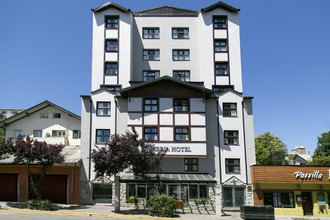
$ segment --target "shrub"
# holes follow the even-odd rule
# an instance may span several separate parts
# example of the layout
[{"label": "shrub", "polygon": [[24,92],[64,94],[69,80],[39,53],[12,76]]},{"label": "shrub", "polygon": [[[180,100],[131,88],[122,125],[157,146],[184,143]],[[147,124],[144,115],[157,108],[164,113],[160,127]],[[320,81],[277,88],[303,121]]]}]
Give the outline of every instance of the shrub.
[{"label": "shrub", "polygon": [[204,204],[209,204],[209,201],[206,199],[202,199],[198,200],[195,200],[196,205],[197,204],[201,204],[206,205]]},{"label": "shrub", "polygon": [[29,200],[28,203],[28,207],[29,209],[38,210],[52,210],[52,201],[48,200],[42,200],[32,199],[34,200]]},{"label": "shrub", "polygon": [[130,203],[134,204],[136,208],[138,208],[137,204],[138,202],[138,198],[133,196],[129,197],[126,201],[126,203]]},{"label": "shrub", "polygon": [[172,216],[175,208],[175,202],[174,198],[165,194],[161,194],[163,195],[152,195],[148,201],[149,211],[151,215],[165,216],[170,217]]}]

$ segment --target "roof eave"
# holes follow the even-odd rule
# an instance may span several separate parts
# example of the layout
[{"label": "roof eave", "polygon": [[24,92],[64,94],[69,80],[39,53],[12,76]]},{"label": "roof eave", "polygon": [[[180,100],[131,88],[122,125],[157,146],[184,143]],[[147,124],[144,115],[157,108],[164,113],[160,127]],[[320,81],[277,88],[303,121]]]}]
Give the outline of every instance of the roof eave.
[{"label": "roof eave", "polygon": [[110,8],[114,8],[122,12],[127,13],[131,13],[133,12],[129,9],[127,9],[123,7],[112,2],[109,2],[101,6],[94,9],[90,9],[95,13],[98,13],[108,9]]},{"label": "roof eave", "polygon": [[202,9],[201,10],[202,14],[204,12],[209,12],[217,8],[219,8],[219,7],[224,9],[230,12],[235,13],[237,13],[241,10],[236,8],[235,8],[231,6],[220,1],[206,8]]}]

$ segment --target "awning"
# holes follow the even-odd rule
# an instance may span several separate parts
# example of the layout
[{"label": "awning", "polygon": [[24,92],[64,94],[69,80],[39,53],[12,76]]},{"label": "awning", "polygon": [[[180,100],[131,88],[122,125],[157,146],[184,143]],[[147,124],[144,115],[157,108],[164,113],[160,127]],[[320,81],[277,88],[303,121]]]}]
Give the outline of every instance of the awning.
[{"label": "awning", "polygon": [[[202,183],[200,182],[207,183],[212,183],[216,182],[215,178],[213,178],[210,174],[202,173],[195,174],[191,173],[192,174],[178,173],[163,173],[159,174],[160,181],[165,182],[189,182]],[[136,176],[135,177],[133,173],[125,173],[121,175],[120,176],[120,182],[146,182],[143,178]],[[158,181],[156,177],[156,174],[149,174],[150,180],[151,181],[153,182]]]}]

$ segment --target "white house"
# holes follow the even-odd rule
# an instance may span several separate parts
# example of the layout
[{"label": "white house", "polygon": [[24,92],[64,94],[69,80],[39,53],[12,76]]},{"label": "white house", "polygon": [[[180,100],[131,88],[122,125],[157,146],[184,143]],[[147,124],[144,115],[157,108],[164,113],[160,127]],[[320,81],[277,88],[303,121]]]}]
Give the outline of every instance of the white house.
[{"label": "white house", "polygon": [[17,138],[18,135],[22,135],[29,136],[34,139],[41,141],[45,141],[50,144],[63,144],[67,146],[80,146],[81,133],[80,130],[80,116],[77,115],[54,104],[48,101],[45,101],[37,105],[36,105],[0,122],[0,127],[6,128],[6,139],[11,138]]},{"label": "white house", "polygon": [[[93,10],[92,90],[90,95],[82,96],[82,135],[81,152],[82,162],[80,196],[80,203],[111,202],[112,192],[112,183],[103,179],[95,179],[92,162],[88,158],[91,150],[109,141],[110,135],[117,133],[122,134],[134,126],[141,138],[154,140],[156,149],[167,148],[168,150],[162,164],[161,183],[163,191],[179,200],[183,200],[186,211],[195,209],[195,200],[205,198],[213,204],[219,215],[221,209],[234,210],[245,204],[252,204],[252,195],[250,169],[250,164],[255,163],[254,135],[253,127],[252,98],[243,96],[241,66],[238,9],[221,2],[216,3],[198,12],[179,8],[166,6],[135,12],[110,2]],[[148,186],[128,173],[123,173],[120,178],[121,182],[121,201],[125,202],[127,196],[148,197]]]}]

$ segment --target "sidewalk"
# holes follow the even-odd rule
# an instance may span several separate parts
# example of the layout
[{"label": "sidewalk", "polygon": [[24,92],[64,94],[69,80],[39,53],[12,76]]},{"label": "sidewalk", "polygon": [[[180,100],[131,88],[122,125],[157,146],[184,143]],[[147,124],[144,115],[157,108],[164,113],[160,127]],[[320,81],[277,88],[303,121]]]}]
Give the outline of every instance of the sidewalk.
[{"label": "sidewalk", "polygon": [[[27,208],[25,203],[11,202],[0,202],[0,211],[16,212],[31,213],[39,213],[53,215],[65,215],[88,216],[93,216],[113,218],[145,219],[170,219],[166,218],[149,216],[146,210],[130,208],[126,207],[121,207],[120,213],[114,213],[114,207],[110,205],[71,205],[55,204],[53,205],[54,211],[45,211],[31,210]],[[187,213],[175,212],[174,219],[193,220],[199,220],[216,219],[237,220],[241,220],[240,216],[240,212],[226,212],[225,211],[226,215],[218,216],[213,213],[207,214],[195,214]],[[275,219],[278,220],[288,220],[296,218],[298,219],[302,219],[302,217],[276,216]],[[303,219],[329,219],[327,218],[319,218],[313,217],[308,216]]]}]

